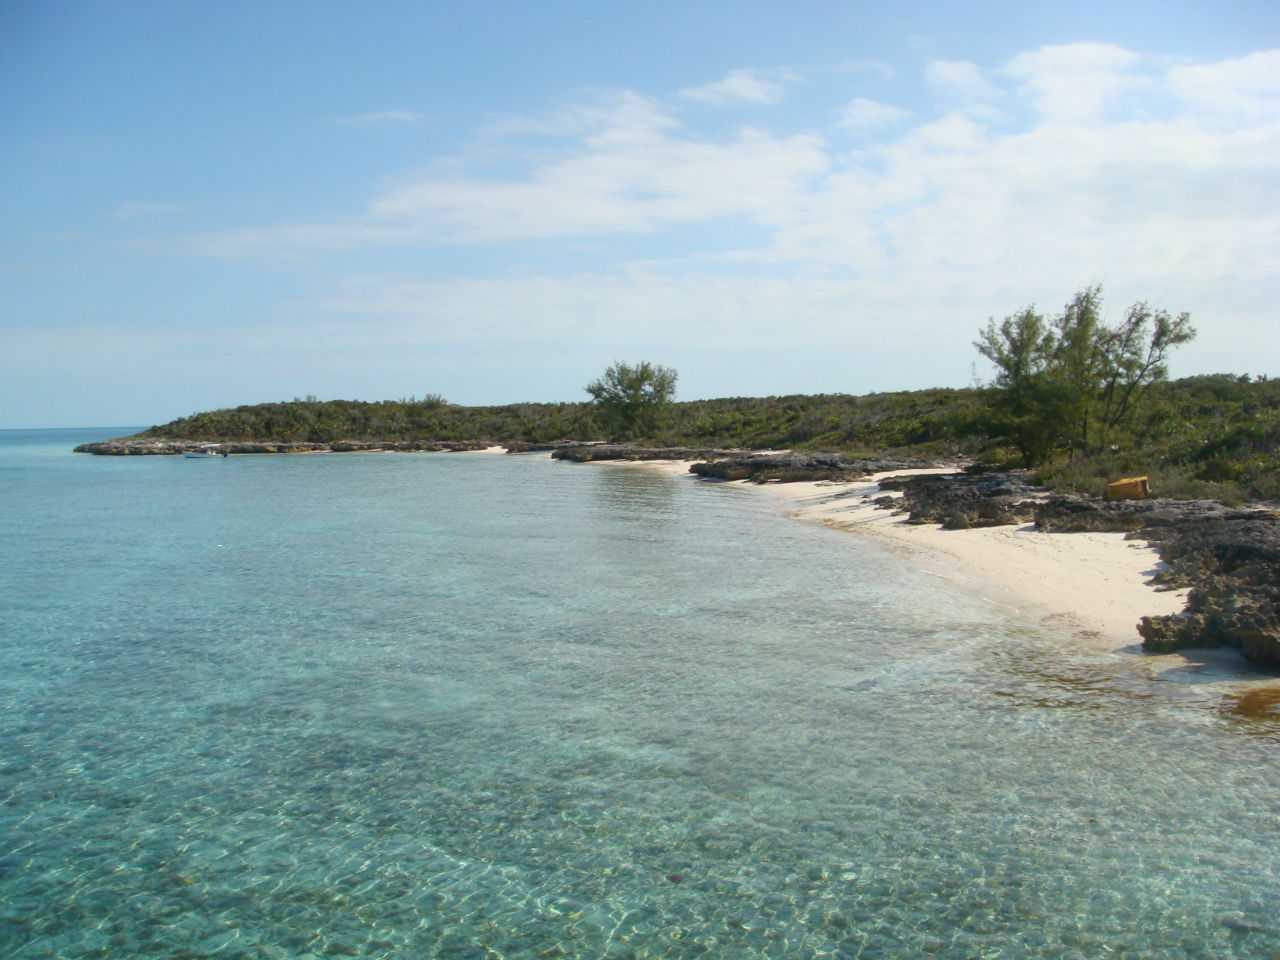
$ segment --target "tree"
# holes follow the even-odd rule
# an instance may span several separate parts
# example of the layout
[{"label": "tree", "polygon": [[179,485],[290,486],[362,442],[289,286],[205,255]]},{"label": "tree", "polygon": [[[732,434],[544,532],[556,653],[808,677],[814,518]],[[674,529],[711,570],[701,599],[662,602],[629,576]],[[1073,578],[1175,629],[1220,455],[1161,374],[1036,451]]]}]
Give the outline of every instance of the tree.
[{"label": "tree", "polygon": [[994,431],[1008,438],[1018,450],[1027,466],[1046,460],[1054,442],[1052,434],[1044,430],[1043,424],[1051,419],[1052,398],[1046,370],[1055,344],[1054,335],[1041,315],[1036,313],[1033,307],[1027,307],[1020,312],[1005,318],[998,328],[992,318],[974,346],[996,366],[995,386],[998,392],[994,406],[999,417]]},{"label": "tree", "polygon": [[585,389],[592,397],[598,409],[597,418],[605,427],[622,437],[650,435],[656,431],[666,407],[674,397],[678,374],[675,370],[643,361],[633,366],[619,361],[612,364],[601,377],[591,382]]},{"label": "tree", "polygon": [[1175,319],[1166,310],[1154,310],[1143,301],[1129,308],[1121,325],[1111,329],[1103,321],[1101,286],[1094,285],[1078,292],[1049,325],[1031,306],[997,324],[991,318],[974,345],[995,367],[997,431],[1015,445],[1028,468],[1048,461],[1059,448],[1083,454],[1104,444],[1112,433],[1131,417],[1150,384],[1167,378],[1166,358],[1173,348],[1193,339],[1196,334],[1185,311]]},{"label": "tree", "polygon": [[1152,383],[1168,379],[1167,358],[1171,350],[1194,339],[1197,331],[1191,326],[1189,313],[1183,311],[1175,319],[1165,310],[1154,310],[1144,301],[1130,307],[1120,328],[1112,332],[1113,339],[1106,350],[1112,366],[1105,374],[1101,396],[1103,425],[1112,429],[1130,417],[1135,403]]}]

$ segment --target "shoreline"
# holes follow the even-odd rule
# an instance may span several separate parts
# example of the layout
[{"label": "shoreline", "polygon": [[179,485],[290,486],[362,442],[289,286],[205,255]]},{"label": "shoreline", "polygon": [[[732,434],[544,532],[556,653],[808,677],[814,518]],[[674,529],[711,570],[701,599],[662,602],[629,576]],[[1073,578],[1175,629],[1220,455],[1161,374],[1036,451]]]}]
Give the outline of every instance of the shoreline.
[{"label": "shoreline", "polygon": [[[1141,617],[1181,613],[1186,604],[1187,590],[1158,590],[1148,582],[1163,565],[1157,549],[1118,532],[1043,532],[1031,524],[945,531],[939,524],[911,524],[902,516],[873,503],[874,499],[899,493],[880,490],[879,482],[894,476],[954,473],[953,467],[931,470],[903,470],[874,474],[861,480],[751,483],[745,480],[711,481],[758,487],[784,516],[875,539],[879,545],[907,558],[948,585],[1062,637],[1074,652],[1123,659],[1137,672],[1150,678],[1280,690],[1276,676],[1255,670],[1233,649],[1190,649],[1169,653],[1147,653],[1136,628]],[[602,461],[700,480],[689,471],[691,461]]]},{"label": "shoreline", "polygon": [[878,481],[894,476],[953,472],[942,468],[935,471],[894,471],[851,483],[811,482],[765,486],[787,515],[836,529],[873,537],[901,555],[906,555],[951,585],[992,604],[1070,636],[1078,647],[1100,653],[1141,650],[1137,625],[1142,616],[1176,614],[1185,607],[1188,591],[1158,591],[1148,583],[1162,565],[1157,549],[1114,532],[1050,533],[1038,530],[1031,524],[945,531],[940,524],[916,524],[871,502],[882,495]]},{"label": "shoreline", "polygon": [[[632,459],[624,447],[615,452],[609,445],[589,445],[602,455],[567,459],[624,466],[707,482],[745,484],[762,489],[784,516],[874,538],[880,547],[905,557],[924,572],[1019,619],[1060,636],[1074,652],[1123,658],[1137,671],[1153,679],[1271,685],[1280,697],[1280,675],[1254,666],[1236,649],[1167,645],[1168,653],[1148,651],[1138,631],[1139,621],[1150,618],[1161,625],[1154,629],[1193,632],[1203,627],[1186,610],[1188,590],[1157,589],[1150,580],[1167,567],[1155,545],[1132,539],[1104,523],[1101,531],[1050,532],[1031,523],[946,529],[939,523],[909,522],[900,512],[884,507],[884,500],[903,497],[899,489],[882,490],[880,484],[888,478],[957,473],[958,464],[882,458],[831,464],[820,458],[797,464],[791,456],[770,465],[763,483],[753,460],[729,462],[729,470],[691,472],[697,457],[737,452],[670,448],[645,452],[666,456]],[[233,453],[410,452],[558,455],[551,447],[467,442],[351,442],[332,443],[225,444]],[[130,441],[126,439],[78,446],[76,452],[120,454],[178,454],[191,443],[184,441]],[[832,476],[838,479],[794,480],[785,475]],[[1180,572],[1186,559],[1174,554]],[[935,518],[940,514],[931,508],[922,515]],[[857,475],[878,466],[882,472]],[[911,510],[919,515],[914,493]],[[1033,502],[1043,496],[1028,491]],[[1151,620],[1143,628],[1150,636]]]}]

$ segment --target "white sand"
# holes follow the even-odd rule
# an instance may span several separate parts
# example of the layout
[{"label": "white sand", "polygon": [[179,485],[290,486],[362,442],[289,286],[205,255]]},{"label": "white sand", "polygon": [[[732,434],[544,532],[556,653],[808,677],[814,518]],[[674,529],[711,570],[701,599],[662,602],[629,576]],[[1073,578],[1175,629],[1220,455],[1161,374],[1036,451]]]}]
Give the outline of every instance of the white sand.
[{"label": "white sand", "polygon": [[[924,568],[957,587],[1044,626],[1067,640],[1077,652],[1123,657],[1134,671],[1151,679],[1173,681],[1186,697],[1193,690],[1202,692],[1208,704],[1217,705],[1219,696],[1247,696],[1280,688],[1273,675],[1253,673],[1234,650],[1188,650],[1162,655],[1145,654],[1136,627],[1142,616],[1179,613],[1186,604],[1186,591],[1158,591],[1148,583],[1161,566],[1157,550],[1117,533],[1040,533],[1031,525],[948,531],[937,525],[909,525],[903,516],[875,506],[871,501],[887,494],[876,486],[879,480],[900,474],[953,473],[953,469],[882,474],[849,483],[819,482],[771,483],[756,487],[774,498],[785,515],[876,538],[884,546],[907,555]],[[622,463],[696,481],[688,461],[601,461],[614,464]],[[749,481],[716,481],[745,484]]]},{"label": "white sand", "polygon": [[852,483],[804,483],[764,485],[791,515],[875,537],[916,559],[937,575],[982,598],[1071,634],[1081,645],[1101,650],[1133,647],[1141,641],[1135,627],[1142,616],[1177,613],[1185,606],[1186,592],[1157,591],[1148,582],[1161,567],[1157,550],[1140,542],[1127,540],[1122,533],[1042,533],[1031,524],[950,531],[935,525],[908,524],[904,516],[874,506],[872,499],[883,495],[875,482],[893,474],[885,474]]},{"label": "white sand", "polygon": [[[949,473],[952,469],[879,474],[866,480],[845,483],[823,482],[768,483],[761,486],[788,515],[876,538],[890,548],[906,554],[929,571],[964,590],[1073,637],[1079,647],[1098,651],[1137,650],[1141,640],[1136,628],[1141,616],[1178,613],[1186,604],[1186,591],[1158,591],[1148,583],[1160,567],[1158,551],[1140,542],[1127,540],[1122,533],[1042,533],[1030,525],[947,531],[936,525],[907,524],[904,517],[873,505],[872,499],[885,495],[877,486],[878,480],[904,473]],[[688,475],[689,462],[639,461],[635,465],[675,475]]]}]

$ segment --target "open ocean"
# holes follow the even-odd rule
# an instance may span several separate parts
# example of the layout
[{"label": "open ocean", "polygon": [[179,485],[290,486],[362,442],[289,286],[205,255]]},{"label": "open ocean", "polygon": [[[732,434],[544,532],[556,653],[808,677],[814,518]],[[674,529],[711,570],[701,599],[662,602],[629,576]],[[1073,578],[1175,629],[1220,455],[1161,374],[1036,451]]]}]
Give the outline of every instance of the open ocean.
[{"label": "open ocean", "polygon": [[1280,958],[1280,720],[1175,667],[1144,678],[1129,658],[1072,653],[1049,631],[956,591],[870,540],[787,519],[759,492],[623,467],[567,465],[534,455],[406,454],[113,458],[71,454],[73,444],[133,432],[121,429],[0,432],[0,958],[25,958],[821,958]]}]

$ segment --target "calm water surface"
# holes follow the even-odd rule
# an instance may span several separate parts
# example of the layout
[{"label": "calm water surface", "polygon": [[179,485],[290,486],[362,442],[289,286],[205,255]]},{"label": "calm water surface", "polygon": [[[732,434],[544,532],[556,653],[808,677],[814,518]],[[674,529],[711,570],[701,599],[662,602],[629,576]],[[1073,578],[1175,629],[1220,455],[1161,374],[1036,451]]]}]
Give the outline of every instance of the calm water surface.
[{"label": "calm water surface", "polygon": [[130,431],[0,432],[0,956],[245,958],[828,957],[1280,957],[1280,725],[1267,709],[1246,709],[1219,689],[1143,679],[1126,659],[1061,651],[1055,636],[947,588],[866,540],[785,519],[753,491],[613,467],[562,465],[537,456],[347,454],[191,460],[73,456],[73,443]]}]

